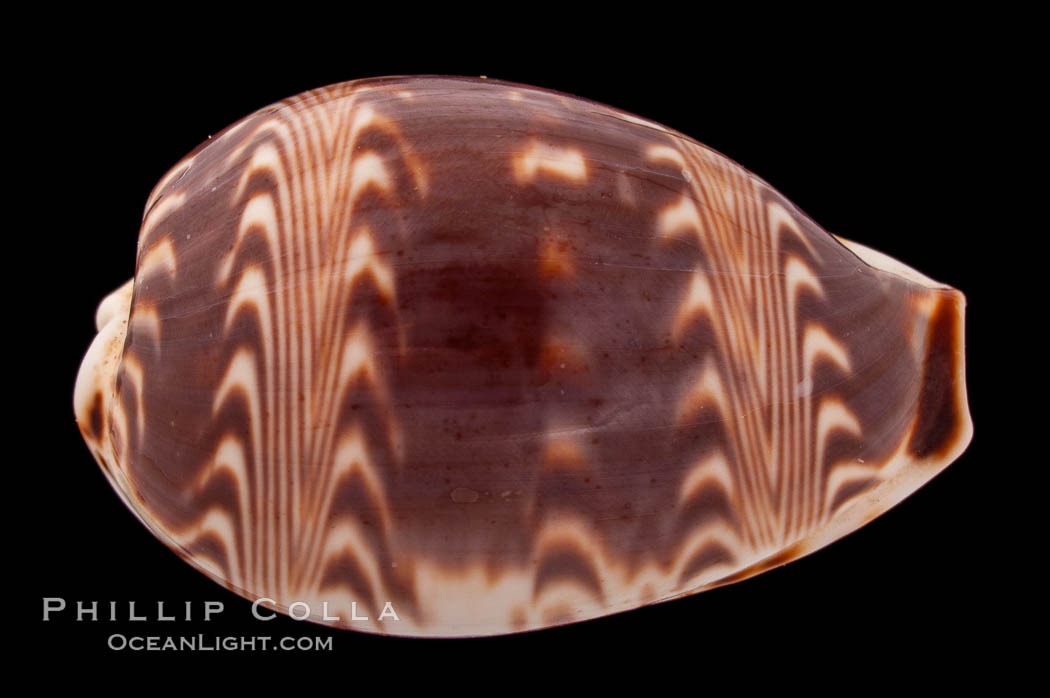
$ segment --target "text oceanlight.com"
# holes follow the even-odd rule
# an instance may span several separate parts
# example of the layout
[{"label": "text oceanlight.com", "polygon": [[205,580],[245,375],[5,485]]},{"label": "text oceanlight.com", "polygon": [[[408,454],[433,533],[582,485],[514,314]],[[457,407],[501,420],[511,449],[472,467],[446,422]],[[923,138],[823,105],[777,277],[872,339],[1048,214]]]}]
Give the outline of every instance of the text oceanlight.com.
[{"label": "text oceanlight.com", "polygon": [[285,636],[276,638],[267,636],[210,636],[202,634],[183,636],[150,636],[126,635],[117,633],[109,636],[107,643],[109,649],[119,651],[265,651],[272,650],[295,651],[331,651],[333,647],[333,637],[299,637]]}]

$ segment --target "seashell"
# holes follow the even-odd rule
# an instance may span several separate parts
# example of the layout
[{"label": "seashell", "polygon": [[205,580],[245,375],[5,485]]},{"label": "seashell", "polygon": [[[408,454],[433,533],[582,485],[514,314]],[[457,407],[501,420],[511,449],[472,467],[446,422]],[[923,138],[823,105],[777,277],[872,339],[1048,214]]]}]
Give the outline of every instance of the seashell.
[{"label": "seashell", "polygon": [[199,570],[247,599],[331,625],[398,635],[490,635],[547,627],[623,611],[738,581],[815,551],[880,515],[928,481],[967,448],[972,433],[964,377],[964,295],[870,248],[826,233],[767,184],[716,152],[664,126],[597,103],[537,88],[483,79],[408,77],[353,81],[304,93],[253,113],[195,149],[159,182],[146,202],[134,278],[102,302],[75,389],[75,412],[84,440],[121,498],[156,536]]}]

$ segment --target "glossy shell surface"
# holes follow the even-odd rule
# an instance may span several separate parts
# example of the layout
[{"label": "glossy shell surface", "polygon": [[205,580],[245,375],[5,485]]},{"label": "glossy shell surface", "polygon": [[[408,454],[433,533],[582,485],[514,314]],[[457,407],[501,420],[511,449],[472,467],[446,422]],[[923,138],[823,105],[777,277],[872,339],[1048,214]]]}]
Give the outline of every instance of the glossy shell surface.
[{"label": "glossy shell surface", "polygon": [[79,429],[119,495],[157,537],[220,584],[286,612],[297,601],[319,622],[397,635],[488,635],[540,628],[614,613],[736,581],[805,555],[865,524],[917,489],[960,454],[972,435],[964,385],[963,295],[877,252],[826,233],[763,181],[712,150],[672,130],[607,106],[536,88],[481,79],[421,77],[362,80],[314,90],[257,111],[201,145],[160,181],[146,203],[134,279],[103,302],[96,319],[100,332],[84,359],[74,396]]}]

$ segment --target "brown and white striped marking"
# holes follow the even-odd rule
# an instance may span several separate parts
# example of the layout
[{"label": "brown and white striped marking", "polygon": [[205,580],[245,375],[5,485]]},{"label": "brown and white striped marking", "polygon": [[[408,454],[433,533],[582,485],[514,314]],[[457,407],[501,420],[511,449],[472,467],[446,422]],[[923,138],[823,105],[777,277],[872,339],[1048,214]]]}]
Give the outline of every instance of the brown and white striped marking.
[{"label": "brown and white striped marking", "polygon": [[[324,603],[347,627],[396,634],[449,636],[507,633],[591,618],[737,581],[810,552],[864,524],[908,495],[962,453],[972,433],[964,392],[963,295],[863,246],[831,237],[759,179],[718,154],[670,130],[604,106],[530,87],[463,78],[394,78],[351,82],[308,92],[256,112],[198,148],[159,183],[146,204],[135,279],[99,307],[99,335],[85,358],[74,398],[83,437],[120,495],[155,534],[196,567],[246,598],[308,603],[318,621]],[[401,620],[378,619],[388,600]],[[352,601],[370,621],[350,622]]]}]

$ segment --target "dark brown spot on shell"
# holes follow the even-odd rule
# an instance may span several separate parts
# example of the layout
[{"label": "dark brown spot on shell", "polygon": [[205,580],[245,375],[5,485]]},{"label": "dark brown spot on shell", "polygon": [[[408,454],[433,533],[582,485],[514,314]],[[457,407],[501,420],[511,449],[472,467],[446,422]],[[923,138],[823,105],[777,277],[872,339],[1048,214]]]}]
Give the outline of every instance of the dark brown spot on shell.
[{"label": "dark brown spot on shell", "polygon": [[923,368],[922,386],[918,401],[917,420],[907,448],[916,458],[941,457],[958,438],[964,421],[959,409],[958,391],[962,388],[955,383],[959,373],[959,348],[962,342],[960,316],[960,301],[948,296],[938,303],[929,324],[927,340],[927,352]]},{"label": "dark brown spot on shell", "polygon": [[103,397],[101,392],[97,392],[93,401],[90,412],[89,425],[90,433],[93,438],[98,439],[102,437],[104,421],[103,410]]}]

